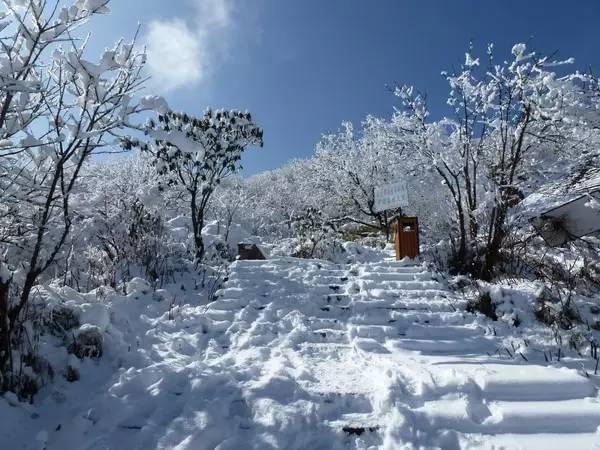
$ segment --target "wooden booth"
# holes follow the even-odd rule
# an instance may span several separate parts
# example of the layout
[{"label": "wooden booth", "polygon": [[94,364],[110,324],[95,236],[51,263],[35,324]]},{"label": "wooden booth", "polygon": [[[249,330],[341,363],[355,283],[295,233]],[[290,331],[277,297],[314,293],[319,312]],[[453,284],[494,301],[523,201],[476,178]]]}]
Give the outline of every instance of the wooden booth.
[{"label": "wooden booth", "polygon": [[395,222],[394,227],[394,235],[396,258],[398,260],[405,258],[403,257],[416,258],[419,254],[419,242],[418,217],[398,217]]}]

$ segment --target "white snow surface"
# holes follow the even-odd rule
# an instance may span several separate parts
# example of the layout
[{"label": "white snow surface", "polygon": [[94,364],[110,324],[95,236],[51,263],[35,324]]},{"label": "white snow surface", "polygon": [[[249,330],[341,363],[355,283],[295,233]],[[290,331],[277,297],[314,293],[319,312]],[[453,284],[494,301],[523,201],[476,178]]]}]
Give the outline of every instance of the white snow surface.
[{"label": "white snow surface", "polygon": [[594,376],[584,377],[577,370],[556,364],[534,364],[522,358],[502,359],[493,353],[504,344],[486,318],[464,312],[462,300],[447,288],[443,278],[418,263],[386,261],[345,264],[281,257],[263,261],[236,261],[217,300],[207,305],[193,298],[174,313],[165,292],[153,292],[140,279],[128,286],[128,295],[109,295],[94,307],[91,294],[69,294],[85,304],[85,319],[105,329],[105,356],[98,362],[86,360],[80,364],[81,380],[68,384],[60,375],[36,405],[24,405],[9,395],[0,400],[0,440],[4,448],[80,450],[105,449],[401,449],[405,448],[580,449],[600,448],[600,405]]}]

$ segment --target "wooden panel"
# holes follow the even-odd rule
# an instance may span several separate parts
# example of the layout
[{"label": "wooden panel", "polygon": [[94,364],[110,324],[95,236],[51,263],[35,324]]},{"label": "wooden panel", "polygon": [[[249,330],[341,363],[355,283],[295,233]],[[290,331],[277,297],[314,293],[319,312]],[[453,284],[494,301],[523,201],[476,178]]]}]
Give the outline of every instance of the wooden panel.
[{"label": "wooden panel", "polygon": [[414,258],[418,256],[419,250],[418,219],[415,217],[403,217],[398,219],[398,226],[397,226],[395,243],[397,260],[405,257]]}]

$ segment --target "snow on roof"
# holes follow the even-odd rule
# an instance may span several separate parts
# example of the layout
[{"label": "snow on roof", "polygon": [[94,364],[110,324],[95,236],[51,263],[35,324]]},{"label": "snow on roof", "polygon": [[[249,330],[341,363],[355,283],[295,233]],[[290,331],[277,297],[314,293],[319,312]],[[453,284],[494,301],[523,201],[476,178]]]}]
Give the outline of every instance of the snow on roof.
[{"label": "snow on roof", "polygon": [[584,194],[600,190],[600,167],[590,167],[588,166],[559,180],[547,184],[543,186],[535,192],[527,196],[521,204],[525,216],[529,218],[537,217],[547,211],[570,202],[579,198]]},{"label": "snow on roof", "polygon": [[585,179],[580,182],[575,186],[575,190],[580,191],[583,193],[593,191],[600,189],[600,169],[594,169]]}]

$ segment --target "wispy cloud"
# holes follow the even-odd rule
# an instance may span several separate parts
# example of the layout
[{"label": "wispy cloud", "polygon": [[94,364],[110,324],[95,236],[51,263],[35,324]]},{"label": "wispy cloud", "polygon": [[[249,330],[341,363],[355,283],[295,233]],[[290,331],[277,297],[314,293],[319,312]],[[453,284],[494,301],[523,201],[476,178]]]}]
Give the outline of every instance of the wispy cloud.
[{"label": "wispy cloud", "polygon": [[149,23],[145,34],[148,56],[148,66],[154,88],[164,92],[171,91],[190,84],[195,84],[205,81],[226,54],[233,25],[233,9],[232,0],[192,0],[194,11],[187,20],[180,18],[161,20],[155,20]]}]

